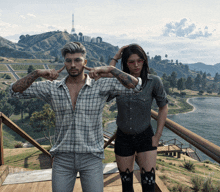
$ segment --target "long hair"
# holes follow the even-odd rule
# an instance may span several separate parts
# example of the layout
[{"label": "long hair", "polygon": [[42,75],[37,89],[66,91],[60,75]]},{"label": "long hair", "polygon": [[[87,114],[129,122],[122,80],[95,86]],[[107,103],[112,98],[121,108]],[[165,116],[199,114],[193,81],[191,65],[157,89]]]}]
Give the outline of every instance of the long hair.
[{"label": "long hair", "polygon": [[141,76],[142,82],[142,86],[144,86],[146,81],[147,81],[147,74],[149,74],[150,73],[149,68],[147,55],[146,54],[142,47],[137,44],[130,44],[128,47],[123,50],[121,62],[121,66],[123,71],[130,74],[130,71],[128,67],[127,66],[127,61],[129,57],[133,54],[137,54],[140,58],[144,60],[143,67],[141,71],[140,78]]}]

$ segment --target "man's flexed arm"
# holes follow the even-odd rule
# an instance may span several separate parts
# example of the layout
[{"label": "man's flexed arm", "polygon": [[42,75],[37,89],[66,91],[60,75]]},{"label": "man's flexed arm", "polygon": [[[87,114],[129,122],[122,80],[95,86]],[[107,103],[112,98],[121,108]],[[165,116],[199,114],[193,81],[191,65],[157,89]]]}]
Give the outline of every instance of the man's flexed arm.
[{"label": "man's flexed arm", "polygon": [[42,77],[52,81],[58,78],[59,74],[65,67],[64,65],[62,68],[56,71],[55,69],[49,70],[36,70],[26,76],[21,79],[20,79],[13,84],[12,89],[14,92],[18,92],[23,93],[27,88],[31,86],[31,85],[38,77]]},{"label": "man's flexed arm", "polygon": [[122,71],[118,69],[113,66],[103,66],[99,67],[91,68],[84,66],[84,68],[90,71],[89,74],[90,78],[97,80],[102,77],[111,77],[112,75],[116,77],[122,84],[123,85],[127,88],[132,88],[134,89],[138,83],[138,79],[133,76]]}]

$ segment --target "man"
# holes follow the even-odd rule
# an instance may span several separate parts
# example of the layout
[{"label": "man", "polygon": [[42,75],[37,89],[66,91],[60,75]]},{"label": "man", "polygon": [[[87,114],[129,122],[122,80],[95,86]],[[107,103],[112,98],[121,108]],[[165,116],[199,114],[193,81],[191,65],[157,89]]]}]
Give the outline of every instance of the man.
[{"label": "man", "polygon": [[[35,97],[40,98],[49,103],[54,111],[56,119],[55,136],[55,143],[50,152],[54,158],[52,173],[52,188],[54,192],[73,192],[75,182],[77,173],[79,171],[83,192],[99,192],[103,191],[103,181],[102,158],[104,158],[102,123],[102,113],[105,102],[110,94],[130,94],[134,91],[139,91],[141,86],[141,79],[138,79],[115,68],[116,67],[106,66],[98,67],[93,69],[86,67],[87,62],[86,57],[86,49],[81,43],[75,42],[69,42],[62,48],[61,53],[65,60],[64,65],[60,70],[36,70],[18,81],[11,85],[11,95],[20,98],[31,98]],[[60,81],[54,81],[65,67],[69,75]],[[38,82],[34,82],[40,76],[51,81]],[[84,73],[84,68],[90,71],[90,77]],[[102,77],[108,77],[112,75],[117,78],[98,78]]]}]

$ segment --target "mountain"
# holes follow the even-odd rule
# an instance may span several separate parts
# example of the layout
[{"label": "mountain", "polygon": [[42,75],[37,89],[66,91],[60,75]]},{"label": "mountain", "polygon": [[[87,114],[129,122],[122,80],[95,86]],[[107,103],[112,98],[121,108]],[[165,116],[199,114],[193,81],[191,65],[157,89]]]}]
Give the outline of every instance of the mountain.
[{"label": "mountain", "polygon": [[[106,42],[102,41],[101,37],[93,38],[87,36],[72,34],[67,33],[69,32],[53,31],[35,35],[21,35],[18,43],[14,43],[5,39],[0,36],[0,56],[6,57],[32,59],[48,59],[53,60],[57,59],[58,61],[62,62],[61,49],[67,42],[75,41],[79,41],[86,47],[87,53],[88,66],[91,67],[103,65],[108,64],[110,58],[113,57],[118,50],[118,46],[114,46]],[[189,76],[195,77],[196,76],[195,72],[189,70],[189,67],[180,63],[172,63],[167,60],[161,60],[161,56],[156,56],[153,58],[149,59],[149,65],[160,77],[165,73],[169,75],[176,70],[178,78],[182,77],[186,78]],[[120,68],[120,62],[118,62],[116,67]]]},{"label": "mountain", "polygon": [[177,78],[179,78],[183,77],[183,78],[187,79],[188,76],[195,77],[196,77],[196,73],[190,70],[188,66],[181,63],[172,63],[167,60],[159,60],[155,58],[151,59],[149,59],[149,67],[154,69],[158,76],[162,76],[165,72],[167,75],[171,75],[171,74],[174,70],[177,74]]},{"label": "mountain", "polygon": [[216,73],[220,74],[220,63],[213,65],[207,65],[203,63],[199,62],[198,63],[192,64],[186,64],[188,65],[190,70],[199,71],[206,72],[207,74],[210,73],[212,77],[213,76],[214,77]]},{"label": "mountain", "polygon": [[[68,42],[73,41],[78,41],[78,36],[67,33],[68,32],[54,31],[53,32],[49,32],[36,35],[25,35],[27,36],[22,35],[17,43],[13,43],[1,37],[0,40],[0,56],[7,57],[21,58],[32,59],[36,58],[41,59],[49,59],[62,58],[60,49]],[[107,63],[108,58],[113,56],[117,52],[119,48],[108,43],[104,42],[94,43],[86,41],[81,42],[86,48],[87,52],[88,66],[96,66],[104,64],[100,62],[101,58]]]}]

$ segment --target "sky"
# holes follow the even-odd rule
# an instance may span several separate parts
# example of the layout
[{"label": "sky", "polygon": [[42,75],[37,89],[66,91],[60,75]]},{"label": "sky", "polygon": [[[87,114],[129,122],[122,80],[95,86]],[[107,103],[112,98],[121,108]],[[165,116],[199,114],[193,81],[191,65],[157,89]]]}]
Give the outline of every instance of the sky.
[{"label": "sky", "polygon": [[81,32],[85,35],[94,37],[101,36],[104,41],[120,47],[132,43],[137,43],[143,47],[146,52],[149,52],[150,58],[160,54],[163,60],[166,54],[168,55],[167,59],[189,64],[193,63],[202,62],[209,65],[213,65],[220,62],[220,0],[130,0],[49,0],[9,0],[0,2],[0,36],[14,42],[19,40],[20,35],[32,35],[57,30],[71,32],[72,24],[72,15],[74,12],[74,27],[77,34]]}]

